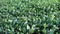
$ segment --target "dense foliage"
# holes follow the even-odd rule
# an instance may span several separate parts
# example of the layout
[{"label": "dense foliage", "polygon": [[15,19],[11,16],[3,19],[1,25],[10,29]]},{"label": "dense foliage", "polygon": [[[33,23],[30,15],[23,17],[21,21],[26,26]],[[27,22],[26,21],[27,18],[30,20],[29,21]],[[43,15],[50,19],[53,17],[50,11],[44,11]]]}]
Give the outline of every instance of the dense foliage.
[{"label": "dense foliage", "polygon": [[60,0],[0,0],[0,34],[60,34]]}]

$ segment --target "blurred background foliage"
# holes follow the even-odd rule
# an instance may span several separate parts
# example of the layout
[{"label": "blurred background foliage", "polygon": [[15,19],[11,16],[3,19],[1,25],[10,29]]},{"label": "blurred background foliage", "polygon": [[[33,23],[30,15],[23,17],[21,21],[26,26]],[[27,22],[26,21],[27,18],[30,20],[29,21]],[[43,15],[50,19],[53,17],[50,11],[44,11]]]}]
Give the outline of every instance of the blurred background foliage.
[{"label": "blurred background foliage", "polygon": [[0,34],[60,34],[60,0],[0,0]]}]

